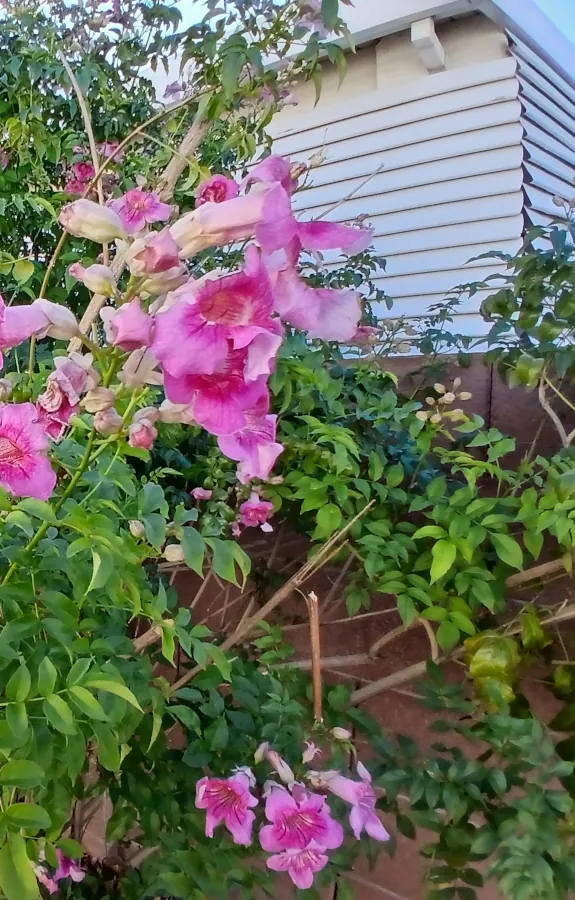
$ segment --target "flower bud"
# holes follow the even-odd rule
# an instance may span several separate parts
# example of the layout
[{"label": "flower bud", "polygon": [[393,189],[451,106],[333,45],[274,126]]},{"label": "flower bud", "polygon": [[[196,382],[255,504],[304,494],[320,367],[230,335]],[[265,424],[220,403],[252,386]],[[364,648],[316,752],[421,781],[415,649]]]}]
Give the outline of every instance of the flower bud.
[{"label": "flower bud", "polygon": [[131,533],[136,539],[142,539],[145,535],[145,528],[142,522],[138,520],[130,520],[129,525],[129,529]]},{"label": "flower bud", "polygon": [[95,414],[94,419],[94,426],[99,433],[105,436],[110,436],[116,433],[121,429],[123,422],[122,417],[118,414],[116,410],[112,408],[108,408]]},{"label": "flower bud", "polygon": [[143,293],[157,295],[164,294],[175,290],[180,287],[188,281],[189,275],[187,268],[184,264],[180,264],[163,272],[159,272],[148,278],[142,284],[141,289]]},{"label": "flower bud", "polygon": [[129,441],[130,446],[150,450],[158,434],[154,424],[158,417],[158,410],[153,407],[148,407],[138,411],[134,416],[133,420],[129,427]]},{"label": "flower bud", "polygon": [[72,311],[65,306],[45,299],[40,298],[34,301],[32,306],[40,309],[48,321],[48,325],[42,332],[41,336],[47,336],[59,340],[69,340],[77,335],[79,331],[77,320]]},{"label": "flower bud", "polygon": [[270,749],[267,753],[267,759],[275,770],[282,781],[286,784],[292,784],[295,780],[295,776],[293,771],[283,758],[281,758],[277,752]]},{"label": "flower bud", "polygon": [[9,379],[5,378],[0,378],[0,402],[5,402],[10,399],[10,397],[13,391],[13,384]]},{"label": "flower bud", "polygon": [[269,749],[269,742],[266,741],[261,743],[256,750],[254,754],[254,761],[257,765],[262,762],[267,758],[267,754]]},{"label": "flower bud", "polygon": [[190,493],[193,498],[200,501],[203,500],[209,500],[213,495],[213,491],[205,489],[201,487],[195,487]]},{"label": "flower bud", "polygon": [[173,563],[183,562],[185,558],[184,555],[184,551],[182,545],[178,543],[168,545],[164,550],[163,556],[168,562]]},{"label": "flower bud", "polygon": [[179,254],[179,248],[172,237],[168,228],[160,232],[155,232],[136,239],[127,252],[126,258],[131,274],[138,277],[164,273],[180,265]]},{"label": "flower bud", "polygon": [[116,239],[125,239],[127,235],[119,215],[114,210],[87,199],[80,199],[62,208],[59,219],[60,224],[70,233],[77,237],[84,238],[100,243],[108,243]]},{"label": "flower bud", "polygon": [[114,294],[116,287],[116,279],[110,267],[98,264],[94,264],[88,267],[84,267],[81,263],[77,262],[69,266],[69,274],[73,277],[80,281],[93,293],[106,296],[110,296]]},{"label": "flower bud", "polygon": [[470,392],[464,391],[459,394],[459,399],[462,401],[466,401],[472,399],[472,395]]},{"label": "flower bud", "polygon": [[101,387],[97,387],[87,393],[80,404],[90,413],[97,413],[102,412],[114,406],[116,398],[115,392],[109,388]]},{"label": "flower bud", "polygon": [[352,733],[347,729],[340,727],[335,727],[331,729],[331,734],[335,740],[342,741],[348,741],[352,738]]}]

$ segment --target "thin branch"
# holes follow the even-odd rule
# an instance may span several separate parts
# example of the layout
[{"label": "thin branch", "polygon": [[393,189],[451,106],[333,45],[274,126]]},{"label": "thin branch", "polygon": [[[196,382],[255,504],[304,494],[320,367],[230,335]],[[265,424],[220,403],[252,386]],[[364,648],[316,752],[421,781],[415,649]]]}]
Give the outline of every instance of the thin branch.
[{"label": "thin branch", "polygon": [[316,220],[317,221],[325,217],[351,199],[367,184],[384,169],[384,164],[381,164],[375,171],[371,173],[358,185],[348,194],[339,201],[331,206],[318,216]]},{"label": "thin branch", "polygon": [[[62,51],[58,49],[57,54],[66,72],[76,94],[82,115],[90,149],[93,167],[96,174],[100,167],[100,161],[93,130],[91,115],[88,105],[73,71]],[[101,179],[98,179],[96,186],[100,206],[105,206],[105,199]],[[109,257],[108,244],[103,244],[103,260],[105,265],[109,265]]]},{"label": "thin branch", "polygon": [[552,408],[547,399],[545,386],[546,382],[544,376],[541,376],[539,384],[539,401],[541,406],[548,416],[553,422],[561,439],[563,447],[566,448],[570,445],[570,439],[558,415]]},{"label": "thin branch", "polygon": [[312,658],[313,695],[314,709],[314,718],[316,723],[321,723],[323,719],[322,708],[322,686],[321,663],[321,646],[319,612],[319,602],[317,596],[314,592],[310,592],[306,598],[309,614],[310,638]]}]

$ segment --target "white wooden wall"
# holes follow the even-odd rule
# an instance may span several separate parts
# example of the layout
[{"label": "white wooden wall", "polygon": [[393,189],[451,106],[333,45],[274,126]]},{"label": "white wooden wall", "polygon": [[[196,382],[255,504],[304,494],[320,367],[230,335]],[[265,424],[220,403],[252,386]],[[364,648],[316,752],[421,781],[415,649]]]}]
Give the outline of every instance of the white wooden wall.
[{"label": "white wooden wall", "polygon": [[[389,261],[380,285],[395,302],[390,314],[383,308],[380,315],[413,316],[423,313],[459,284],[479,280],[500,268],[494,260],[467,263],[472,257],[495,249],[513,253],[520,246],[523,223],[522,116],[516,60],[508,55],[504,38],[488,21],[473,17],[437,30],[448,50],[446,71],[435,74],[426,73],[409,42],[409,33],[384,40],[376,50],[364,49],[339,100],[332,78],[327,84],[327,98],[314,109],[307,93],[300,107],[278,117],[272,125],[275,151],[304,162],[323,149],[328,160],[313,172],[310,186],[296,194],[295,206],[312,219],[354,191],[354,196],[328,214],[326,218],[344,222],[366,213],[375,228],[377,252]],[[466,302],[452,330],[478,335],[487,330],[477,313],[482,297],[477,295]]]},{"label": "white wooden wall", "polygon": [[561,215],[561,210],[551,202],[556,195],[570,202],[575,193],[575,91],[563,79],[522,43],[512,38],[512,52],[518,63],[519,96],[522,107],[521,121],[524,129],[526,214],[528,225],[546,225]]}]

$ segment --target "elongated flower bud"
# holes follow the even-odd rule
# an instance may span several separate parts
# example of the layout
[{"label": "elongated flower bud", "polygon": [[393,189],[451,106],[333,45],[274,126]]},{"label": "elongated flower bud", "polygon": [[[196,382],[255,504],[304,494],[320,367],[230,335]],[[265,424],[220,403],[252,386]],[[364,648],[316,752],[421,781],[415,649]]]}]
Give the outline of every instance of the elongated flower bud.
[{"label": "elongated flower bud", "polygon": [[127,235],[119,215],[113,210],[86,199],[80,199],[62,208],[59,219],[60,223],[70,234],[100,243],[108,243],[116,239],[125,239]]},{"label": "elongated flower bud", "polygon": [[115,403],[116,397],[115,392],[109,388],[101,387],[97,387],[86,394],[82,401],[82,406],[90,413],[95,413],[102,412],[113,407]]},{"label": "elongated flower bud", "polygon": [[110,267],[98,264],[94,264],[88,267],[84,267],[81,263],[77,262],[70,266],[68,271],[70,275],[83,283],[91,292],[105,296],[109,296],[113,295],[116,287],[116,279]]}]

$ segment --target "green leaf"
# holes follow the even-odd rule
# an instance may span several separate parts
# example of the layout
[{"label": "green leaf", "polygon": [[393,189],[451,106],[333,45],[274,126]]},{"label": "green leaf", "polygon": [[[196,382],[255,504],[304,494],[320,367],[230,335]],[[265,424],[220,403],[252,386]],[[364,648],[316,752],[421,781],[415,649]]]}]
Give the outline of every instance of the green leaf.
[{"label": "green leaf", "polygon": [[243,577],[241,587],[244,588],[251,569],[251,560],[249,556],[238,543],[233,542],[233,554],[237,565],[242,573]]},{"label": "green leaf", "polygon": [[221,83],[225,94],[228,98],[232,96],[236,89],[241,71],[245,61],[245,55],[235,50],[228,50],[223,59],[221,71]]},{"label": "green leaf", "polygon": [[70,838],[62,838],[57,843],[58,848],[62,851],[65,856],[72,859],[82,859],[84,852],[82,845],[75,840]]},{"label": "green leaf", "polygon": [[82,713],[86,715],[88,718],[100,721],[106,721],[108,717],[99,701],[84,687],[76,685],[69,688],[69,697]]},{"label": "green leaf", "polygon": [[209,538],[207,542],[213,551],[212,564],[215,574],[229,582],[239,586],[236,573],[235,566],[234,542],[230,541],[226,541],[216,538]]},{"label": "green leaf", "polygon": [[55,667],[49,658],[50,657],[44,657],[38,668],[38,674],[37,678],[38,682],[38,691],[42,697],[46,697],[52,694],[58,677],[58,673]]},{"label": "green leaf", "polygon": [[76,728],[72,711],[67,703],[61,697],[56,694],[52,694],[45,699],[43,705],[44,713],[50,724],[58,731],[67,735],[72,735],[76,733]]},{"label": "green leaf", "polygon": [[394,488],[400,485],[404,478],[404,467],[400,462],[389,467],[386,474],[386,482],[390,488]]},{"label": "green leaf", "polygon": [[121,761],[120,751],[117,739],[109,727],[98,723],[94,722],[92,726],[97,740],[97,757],[102,767],[111,772],[116,772],[120,769]]},{"label": "green leaf", "polygon": [[515,539],[508,535],[502,534],[492,533],[490,537],[499,558],[513,568],[520,570],[523,568],[523,553],[520,546]]},{"label": "green leaf", "polygon": [[458,611],[451,611],[449,615],[451,620],[462,633],[469,635],[474,635],[476,631],[475,627],[471,620],[464,614]]},{"label": "green leaf", "polygon": [[426,537],[438,539],[446,538],[447,534],[444,528],[436,525],[428,525],[422,527],[415,532],[412,537],[415,539]]},{"label": "green leaf", "polygon": [[397,607],[403,623],[406,627],[412,624],[418,614],[413,601],[408,594],[402,594],[397,597]]},{"label": "green leaf", "polygon": [[19,284],[23,284],[33,276],[34,272],[34,263],[29,260],[20,260],[14,264],[12,275]]},{"label": "green leaf", "polygon": [[183,549],[185,562],[187,566],[201,576],[203,572],[203,568],[206,546],[204,539],[198,530],[192,527],[187,527],[182,529],[181,545]]},{"label": "green leaf", "polygon": [[93,571],[91,580],[86,592],[103,588],[113,573],[115,561],[113,556],[109,554],[102,555],[94,550],[92,550]]},{"label": "green leaf", "polygon": [[34,517],[55,526],[59,524],[55,513],[50,504],[46,502],[31,498],[26,498],[18,503],[17,508]]},{"label": "green leaf", "polygon": [[153,482],[148,482],[142,489],[139,496],[139,503],[141,514],[145,516],[158,510],[166,519],[169,513],[168,505],[165,499],[164,492],[161,486]]},{"label": "green leaf", "polygon": [[446,574],[451,568],[455,560],[457,551],[455,545],[449,541],[445,540],[441,540],[436,543],[432,549],[432,554],[433,560],[430,573],[431,583],[433,584]]},{"label": "green leaf", "polygon": [[342,520],[342,514],[340,509],[335,504],[329,503],[324,506],[318,511],[317,518],[317,526],[313,534],[314,539],[328,537],[334,533],[340,527]]},{"label": "green leaf", "polygon": [[457,644],[460,638],[460,633],[458,628],[452,623],[448,621],[444,621],[439,626],[437,630],[437,641],[442,650],[448,652]]},{"label": "green leaf", "polygon": [[8,700],[16,702],[25,701],[29,694],[31,686],[31,675],[26,665],[22,664],[14,673],[9,680],[6,686],[6,695]]},{"label": "green leaf", "polygon": [[205,644],[202,646],[206,647],[208,655],[212,660],[213,663],[219,671],[222,677],[226,681],[231,681],[231,665],[225,653],[215,644]]},{"label": "green leaf", "polygon": [[25,702],[15,702],[9,704],[6,708],[6,721],[11,731],[14,735],[21,736],[27,733],[28,727],[28,717]]},{"label": "green leaf", "polygon": [[221,716],[206,732],[206,739],[210,739],[210,749],[215,752],[223,750],[227,746],[229,734],[227,723],[225,716]]},{"label": "green leaf", "polygon": [[144,526],[145,534],[147,540],[155,549],[160,550],[165,542],[167,524],[165,518],[158,513],[151,513],[142,517],[142,522]]},{"label": "green leaf", "polygon": [[27,790],[40,786],[43,782],[44,778],[44,773],[42,769],[36,762],[29,760],[18,760],[9,760],[0,770],[0,785],[7,787],[15,787]]},{"label": "green leaf", "polygon": [[174,715],[183,724],[186,729],[193,731],[200,735],[202,731],[200,719],[197,713],[188,707],[181,705],[168,706],[168,711]]},{"label": "green leaf", "polygon": [[322,0],[321,11],[322,18],[327,29],[331,31],[336,27],[338,19],[339,9],[339,0]]},{"label": "green leaf", "polygon": [[33,803],[17,803],[8,807],[5,811],[5,815],[9,823],[19,829],[22,828],[32,829],[36,831],[49,829],[51,825],[51,819],[47,811],[42,807]]},{"label": "green leaf", "polygon": [[10,834],[7,842],[0,851],[0,887],[7,900],[41,900],[37,880],[26,849],[26,841],[20,835]]},{"label": "green leaf", "polygon": [[92,688],[111,693],[125,700],[142,713],[143,711],[137,699],[130,689],[124,685],[115,681],[99,676],[92,676],[84,682],[84,686],[88,688]]},{"label": "green leaf", "polygon": [[88,672],[92,665],[92,660],[89,658],[80,658],[73,664],[66,678],[66,685],[70,687],[81,682]]}]

